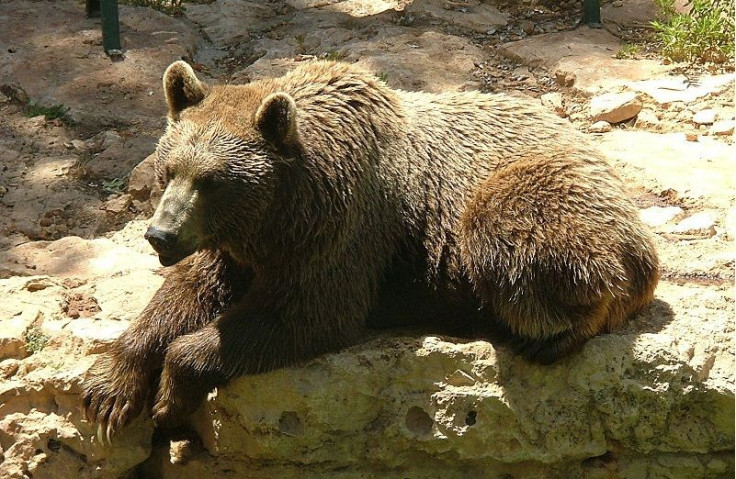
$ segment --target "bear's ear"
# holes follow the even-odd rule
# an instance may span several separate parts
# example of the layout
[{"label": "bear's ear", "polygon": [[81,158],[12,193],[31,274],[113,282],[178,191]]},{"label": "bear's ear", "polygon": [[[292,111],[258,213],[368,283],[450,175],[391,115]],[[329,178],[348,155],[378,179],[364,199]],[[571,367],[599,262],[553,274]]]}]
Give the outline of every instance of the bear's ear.
[{"label": "bear's ear", "polygon": [[203,100],[205,96],[205,88],[202,83],[198,80],[193,70],[190,65],[183,61],[177,61],[170,65],[164,73],[163,82],[164,90],[169,109],[169,115],[171,119],[178,120],[181,111],[197,104]]},{"label": "bear's ear", "polygon": [[295,154],[295,150],[298,146],[298,139],[296,122],[297,108],[294,99],[288,94],[279,92],[267,96],[261,103],[254,116],[254,124],[265,140],[283,154],[290,155]]}]

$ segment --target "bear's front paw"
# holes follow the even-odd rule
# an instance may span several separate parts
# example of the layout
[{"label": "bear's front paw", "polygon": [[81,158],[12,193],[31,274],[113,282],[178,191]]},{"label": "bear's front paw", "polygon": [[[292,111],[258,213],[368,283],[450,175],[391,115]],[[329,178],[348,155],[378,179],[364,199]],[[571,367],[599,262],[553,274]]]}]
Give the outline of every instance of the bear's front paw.
[{"label": "bear's front paw", "polygon": [[148,392],[148,378],[144,377],[143,372],[134,368],[124,368],[108,355],[104,355],[95,362],[82,385],[82,402],[85,416],[89,422],[99,423],[98,436],[104,433],[109,443],[114,434],[138,415],[141,411]]},{"label": "bear's front paw", "polygon": [[[162,374],[159,388],[152,411],[153,419],[157,427],[166,428],[172,428],[180,425],[188,415],[194,412],[206,395],[197,385],[197,380],[193,378],[188,381],[174,381],[172,377],[165,368]],[[190,387],[183,387],[183,384],[188,384]]]}]

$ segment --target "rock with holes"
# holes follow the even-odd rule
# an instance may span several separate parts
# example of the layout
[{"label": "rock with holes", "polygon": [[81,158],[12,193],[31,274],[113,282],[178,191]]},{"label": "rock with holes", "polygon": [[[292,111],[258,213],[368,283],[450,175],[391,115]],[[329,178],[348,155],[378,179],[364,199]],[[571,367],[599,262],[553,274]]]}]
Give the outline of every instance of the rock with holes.
[{"label": "rock with holes", "polygon": [[603,335],[589,342],[581,352],[551,367],[534,366],[513,355],[507,348],[482,341],[450,341],[431,336],[420,338],[382,337],[340,353],[324,356],[303,366],[240,379],[213,393],[193,418],[193,427],[200,439],[191,441],[186,462],[171,463],[171,456],[182,447],[177,441],[158,447],[141,470],[147,474],[167,478],[231,474],[242,477],[323,477],[350,471],[346,477],[515,477],[639,477],[642,471],[650,471],[650,477],[732,477],[734,448],[733,289],[709,290],[695,284],[679,285],[665,281],[658,290],[658,301],[620,334]]},{"label": "rock with holes", "polygon": [[[349,477],[476,477],[606,477],[636,477],[643,471],[651,471],[651,477],[729,477],[733,476],[734,410],[734,294],[732,286],[719,288],[662,281],[657,291],[657,301],[620,332],[595,337],[579,352],[552,366],[533,365],[514,355],[506,346],[482,341],[384,335],[362,345],[291,368],[242,378],[212,393],[192,419],[190,431],[152,447],[152,423],[144,416],[129,426],[110,445],[102,444],[95,428],[82,419],[78,405],[79,383],[93,359],[89,354],[104,350],[127,322],[110,320],[103,299],[99,318],[63,319],[63,291],[86,285],[57,279],[49,267],[42,276],[2,280],[6,301],[38,301],[36,309],[44,315],[42,332],[50,338],[47,346],[25,358],[0,360],[0,433],[4,438],[0,477],[119,477],[135,473],[142,477],[250,477],[326,477],[350,471]],[[132,241],[124,231],[112,239],[120,246]]]},{"label": "rock with holes", "polygon": [[40,478],[67,477],[83,478],[120,477],[146,459],[151,451],[152,424],[142,419],[136,422],[109,447],[94,426],[83,420],[79,405],[79,384],[94,359],[88,354],[104,351],[143,307],[163,279],[155,273],[159,268],[155,257],[150,254],[140,228],[134,222],[109,238],[87,240],[77,237],[68,237],[52,242],[28,242],[0,251],[0,271],[6,271],[9,277],[0,279],[0,377],[0,436],[2,444],[1,478],[36,477]]}]

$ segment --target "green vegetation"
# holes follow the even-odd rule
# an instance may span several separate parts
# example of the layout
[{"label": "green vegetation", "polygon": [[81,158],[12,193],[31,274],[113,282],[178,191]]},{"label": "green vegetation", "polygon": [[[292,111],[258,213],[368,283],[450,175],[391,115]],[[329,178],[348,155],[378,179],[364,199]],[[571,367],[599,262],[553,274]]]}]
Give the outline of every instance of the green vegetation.
[{"label": "green vegetation", "polygon": [[688,4],[690,10],[688,14],[678,13],[675,9],[675,0],[655,0],[661,12],[661,20],[651,23],[663,45],[662,50],[662,55],[674,61],[685,61],[689,62],[706,61],[718,63],[734,62],[734,0],[691,0]]},{"label": "green vegetation", "polygon": [[101,180],[103,191],[108,194],[114,194],[123,192],[125,190],[126,182],[126,178],[115,178],[111,180]]},{"label": "green vegetation", "polygon": [[25,331],[24,336],[26,343],[26,349],[30,354],[34,354],[40,352],[45,346],[49,342],[49,337],[44,334],[38,329],[35,327],[30,327]]},{"label": "green vegetation", "polygon": [[136,6],[142,6],[151,8],[170,15],[177,14],[181,14],[184,10],[184,5],[183,7],[184,0],[121,0],[121,3]]},{"label": "green vegetation", "polygon": [[68,114],[68,108],[61,104],[47,106],[41,105],[33,101],[29,101],[25,106],[23,110],[25,115],[28,117],[34,117],[43,115],[47,121],[59,119],[65,124],[70,125],[72,121]]},{"label": "green vegetation", "polygon": [[619,51],[615,56],[618,59],[630,59],[636,57],[637,54],[639,54],[641,47],[635,44],[624,44]]},{"label": "green vegetation", "polygon": [[379,80],[384,81],[382,82],[387,83],[389,76],[387,72],[381,72],[378,76]]},{"label": "green vegetation", "polygon": [[327,60],[334,61],[338,61],[342,60],[348,56],[348,52],[341,50],[329,50],[325,55],[325,59]]}]

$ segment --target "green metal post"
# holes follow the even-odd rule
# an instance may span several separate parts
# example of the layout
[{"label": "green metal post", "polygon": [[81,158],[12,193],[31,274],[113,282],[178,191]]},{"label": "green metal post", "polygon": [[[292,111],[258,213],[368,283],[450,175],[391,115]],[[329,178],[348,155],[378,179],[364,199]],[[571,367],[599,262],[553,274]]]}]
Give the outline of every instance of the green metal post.
[{"label": "green metal post", "polygon": [[587,24],[591,28],[602,28],[600,9],[600,0],[583,0],[583,22]]},{"label": "green metal post", "polygon": [[100,15],[100,0],[86,0],[86,13],[88,18],[98,18]]},{"label": "green metal post", "polygon": [[103,45],[105,52],[111,55],[120,53],[121,49],[119,23],[118,4],[117,0],[100,0],[101,8],[102,31],[103,41]]}]

